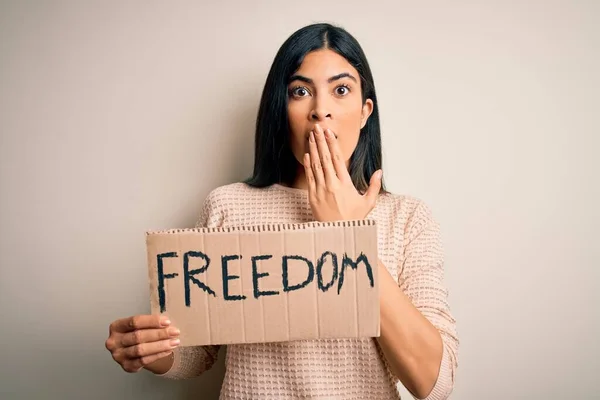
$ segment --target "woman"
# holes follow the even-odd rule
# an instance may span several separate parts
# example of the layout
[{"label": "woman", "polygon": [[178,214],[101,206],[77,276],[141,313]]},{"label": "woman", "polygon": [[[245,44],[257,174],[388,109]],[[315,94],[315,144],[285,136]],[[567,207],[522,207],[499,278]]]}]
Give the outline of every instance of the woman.
[{"label": "woman", "polygon": [[[293,34],[278,51],[266,81],[257,118],[254,173],[246,182],[227,185],[213,190],[205,200],[198,225],[208,227],[371,218],[377,221],[380,277],[380,309],[381,337],[374,339],[314,340],[272,343],[229,345],[226,357],[226,373],[221,393],[222,399],[294,398],[399,399],[396,383],[400,380],[416,399],[446,399],[452,391],[457,363],[458,340],[454,321],[447,303],[447,291],[443,284],[443,257],[438,226],[427,206],[416,198],[391,194],[385,190],[382,180],[379,116],[373,78],[367,61],[358,42],[343,29],[326,24],[315,24],[303,28]],[[164,377],[181,378],[196,376],[210,368],[217,358],[218,346],[178,348],[178,330],[163,316],[141,315],[113,321],[106,345],[117,362],[129,373],[144,368]]]}]

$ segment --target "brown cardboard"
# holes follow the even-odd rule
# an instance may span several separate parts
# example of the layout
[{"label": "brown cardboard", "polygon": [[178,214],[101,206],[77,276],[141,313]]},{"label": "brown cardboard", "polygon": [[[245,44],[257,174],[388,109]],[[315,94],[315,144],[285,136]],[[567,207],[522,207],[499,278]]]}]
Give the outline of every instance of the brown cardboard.
[{"label": "brown cardboard", "polygon": [[[284,341],[304,339],[379,337],[379,291],[376,225],[371,219],[358,221],[318,222],[237,227],[187,229],[147,232],[146,237],[152,314],[167,314],[173,325],[181,329],[181,346]],[[337,256],[337,278],[333,280],[334,272],[333,256],[329,253],[319,268],[319,259],[327,250]],[[298,257],[303,257],[312,263],[312,281],[301,287],[310,275],[310,264]],[[288,273],[286,285],[285,274],[286,264]]]}]

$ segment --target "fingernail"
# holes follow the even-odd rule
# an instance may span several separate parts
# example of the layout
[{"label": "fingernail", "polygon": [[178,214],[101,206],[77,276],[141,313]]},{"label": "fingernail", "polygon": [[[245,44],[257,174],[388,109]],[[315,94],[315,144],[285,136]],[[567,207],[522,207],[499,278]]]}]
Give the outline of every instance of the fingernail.
[{"label": "fingernail", "polygon": [[175,347],[179,345],[180,343],[180,339],[174,339],[170,341],[170,345],[173,347]]},{"label": "fingernail", "polygon": [[314,135],[314,131],[311,131],[309,139],[312,142],[316,141],[315,140]]},{"label": "fingernail", "polygon": [[382,178],[382,174],[383,174],[382,170],[379,170],[377,173],[377,179],[381,179]]},{"label": "fingernail", "polygon": [[331,138],[332,137],[330,129],[326,129],[324,132],[324,133],[327,138]]},{"label": "fingernail", "polygon": [[168,329],[169,336],[176,336],[180,334],[180,330],[176,328],[173,327]]},{"label": "fingernail", "polygon": [[170,325],[171,323],[171,322],[168,318],[164,317],[162,317],[160,323],[161,321],[161,325],[166,326]]}]

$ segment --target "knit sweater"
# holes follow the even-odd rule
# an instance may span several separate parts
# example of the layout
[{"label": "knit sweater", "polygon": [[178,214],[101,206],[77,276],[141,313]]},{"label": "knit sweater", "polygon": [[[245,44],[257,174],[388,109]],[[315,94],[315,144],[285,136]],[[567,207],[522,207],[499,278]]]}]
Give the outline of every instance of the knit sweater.
[{"label": "knit sweater", "polygon": [[[225,358],[226,370],[220,396],[220,400],[249,399],[304,399],[309,398],[350,400],[367,399],[399,399],[398,380],[391,372],[388,363],[375,338],[359,339],[334,339],[228,345]],[[437,380],[428,400],[446,399],[452,390],[457,366],[458,340],[455,320],[451,314],[447,300],[448,292],[443,282],[444,268],[439,226],[427,205],[417,198],[388,193],[379,195],[376,205],[366,218],[376,220],[378,239],[378,256],[389,272],[414,305],[440,332],[443,342],[443,354]],[[266,188],[253,188],[241,182],[218,187],[210,192],[203,204],[197,227],[246,226],[266,224],[307,222],[313,220],[307,191],[275,184]],[[219,346],[180,347],[174,351],[174,365],[163,377],[175,379],[194,377],[211,368],[217,357]]]}]

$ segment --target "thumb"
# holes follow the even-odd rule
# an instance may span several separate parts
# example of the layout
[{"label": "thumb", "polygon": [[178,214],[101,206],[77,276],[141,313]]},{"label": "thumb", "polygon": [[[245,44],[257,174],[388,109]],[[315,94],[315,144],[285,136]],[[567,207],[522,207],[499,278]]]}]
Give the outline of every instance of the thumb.
[{"label": "thumb", "polygon": [[382,169],[378,169],[371,177],[369,187],[365,193],[365,197],[374,205],[378,195],[381,188],[382,176]]}]

